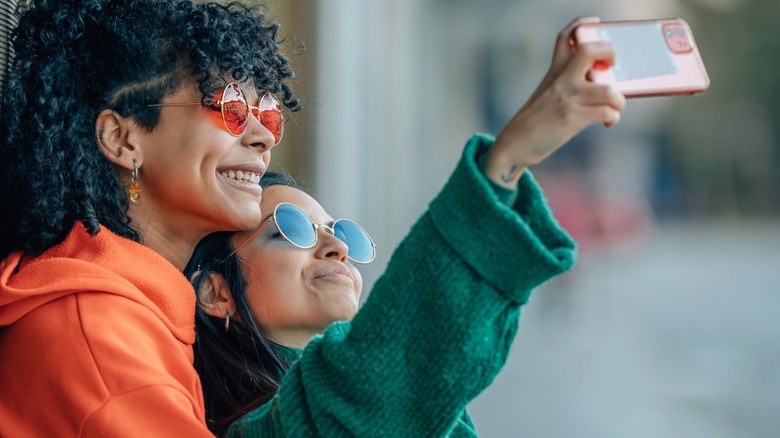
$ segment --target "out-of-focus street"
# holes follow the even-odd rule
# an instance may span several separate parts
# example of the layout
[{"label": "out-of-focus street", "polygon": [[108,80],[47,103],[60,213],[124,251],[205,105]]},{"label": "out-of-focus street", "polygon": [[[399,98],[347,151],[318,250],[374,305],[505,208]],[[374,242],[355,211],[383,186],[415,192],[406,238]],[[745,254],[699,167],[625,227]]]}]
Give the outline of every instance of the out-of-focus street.
[{"label": "out-of-focus street", "polygon": [[539,289],[525,310],[509,362],[494,384],[471,405],[471,413],[482,437],[588,438],[642,438],[649,437],[775,438],[780,428],[780,331],[780,223],[763,222],[701,223],[690,224],[680,223],[660,226],[642,246],[620,252],[606,252],[584,247],[578,269]]},{"label": "out-of-focus street", "polygon": [[287,118],[284,145],[274,149],[272,162],[300,177],[331,214],[356,220],[368,229],[379,248],[375,262],[361,266],[365,300],[398,243],[445,183],[460,157],[462,145],[475,132],[497,134],[534,92],[547,72],[558,31],[576,16],[594,16],[604,20],[682,17],[689,23],[711,78],[711,89],[695,96],[630,99],[616,127],[592,126],[532,170],[558,218],[582,245],[578,269],[539,289],[526,308],[509,362],[493,384],[470,407],[480,436],[551,438],[774,438],[780,435],[780,246],[780,68],[777,25],[780,3],[775,0],[504,0],[462,1],[252,0],[275,8],[296,74],[294,93],[303,99],[304,110]]}]

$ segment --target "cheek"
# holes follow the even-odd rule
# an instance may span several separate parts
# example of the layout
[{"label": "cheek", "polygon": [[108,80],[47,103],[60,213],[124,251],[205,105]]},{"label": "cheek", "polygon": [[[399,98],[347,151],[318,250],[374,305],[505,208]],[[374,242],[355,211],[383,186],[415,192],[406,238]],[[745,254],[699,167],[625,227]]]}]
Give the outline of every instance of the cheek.
[{"label": "cheek", "polygon": [[352,272],[354,280],[355,286],[356,295],[358,298],[361,296],[363,284],[362,279],[362,277],[358,269],[353,266],[350,267],[350,268]]},{"label": "cheek", "polygon": [[221,130],[225,130],[225,124],[220,111],[208,111],[206,119],[210,124],[212,126]]},{"label": "cheek", "polygon": [[248,267],[246,275],[247,289],[247,300],[255,317],[261,325],[274,326],[280,321],[285,320],[290,313],[295,314],[298,303],[298,299],[301,294],[296,292],[305,288],[302,282],[300,271],[294,261],[284,257],[280,257],[281,252],[277,251],[274,257],[251,257],[251,261],[243,263]]},{"label": "cheek", "polygon": [[282,282],[280,280],[287,275],[284,267],[280,266],[276,270],[269,266],[263,266],[261,267],[252,269],[252,274],[247,277],[247,300],[251,303],[253,308],[273,308],[280,299]]}]

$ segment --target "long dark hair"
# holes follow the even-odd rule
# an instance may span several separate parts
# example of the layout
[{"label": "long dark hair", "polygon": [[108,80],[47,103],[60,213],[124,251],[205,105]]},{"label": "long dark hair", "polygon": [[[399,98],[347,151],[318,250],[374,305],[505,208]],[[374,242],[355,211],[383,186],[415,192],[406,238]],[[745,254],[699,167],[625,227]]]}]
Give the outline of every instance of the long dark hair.
[{"label": "long dark hair", "polygon": [[77,221],[81,221],[92,235],[97,234],[101,225],[120,235],[140,242],[140,236],[130,223],[127,196],[118,175],[97,148],[94,131],[96,117],[103,109],[110,109],[125,117],[131,117],[150,131],[158,124],[160,110],[145,105],[158,102],[190,81],[198,82],[205,104],[228,77],[240,82],[251,78],[258,90],[279,94],[285,106],[294,110],[300,105],[287,82],[292,76],[287,59],[279,53],[278,26],[269,22],[261,12],[240,4],[196,3],[190,0],[36,0],[24,11],[12,38],[16,54],[1,105],[0,142],[0,203],[4,206],[0,219],[0,259],[17,249],[34,256],[62,241]]},{"label": "long dark hair", "polygon": [[[210,273],[216,273],[223,276],[236,305],[236,312],[227,331],[224,327],[224,319],[208,315],[198,306],[196,313],[195,367],[200,376],[206,405],[207,424],[214,434],[222,434],[240,417],[269,400],[276,394],[282,378],[290,366],[285,355],[280,353],[279,347],[267,339],[261,332],[251,311],[246,297],[247,285],[241,262],[236,255],[230,255],[234,248],[231,242],[232,232],[218,232],[205,237],[197,246],[184,272],[191,281],[195,290],[199,291]],[[293,178],[283,173],[267,172],[260,181],[262,187],[282,185],[304,190]]]}]

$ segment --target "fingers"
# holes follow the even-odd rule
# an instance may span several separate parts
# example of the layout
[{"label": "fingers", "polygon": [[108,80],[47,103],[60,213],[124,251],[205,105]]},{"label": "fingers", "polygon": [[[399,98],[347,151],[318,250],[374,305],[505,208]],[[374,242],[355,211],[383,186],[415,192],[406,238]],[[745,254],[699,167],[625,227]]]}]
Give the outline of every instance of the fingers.
[{"label": "fingers", "polygon": [[532,101],[527,102],[499,134],[496,142],[504,145],[515,144],[506,148],[516,150],[504,153],[515,157],[507,160],[527,166],[537,163],[564,144],[575,135],[593,123],[600,123],[608,127],[615,125],[620,121],[620,113],[626,103],[625,97],[614,87],[586,81],[582,78],[577,78],[572,75],[559,77],[547,87]]},{"label": "fingers", "polygon": [[617,124],[620,120],[620,114],[626,104],[626,99],[624,95],[615,88],[611,86],[594,84],[590,83],[585,85],[577,95],[577,102],[580,107],[581,113],[586,120],[586,124],[601,123],[608,128]]},{"label": "fingers", "polygon": [[[597,17],[584,17],[573,20],[559,32],[551,66],[547,74],[529,99],[502,130],[499,134],[489,156],[490,169],[503,171],[512,167],[523,168],[540,162],[588,126],[598,122],[609,128],[620,121],[620,113],[625,105],[625,97],[613,87],[588,81],[586,76],[598,60],[608,65],[614,64],[614,47],[609,43],[586,43],[575,46],[569,46],[569,38],[576,27],[583,24],[600,22]],[[497,171],[491,178],[499,182],[504,174]],[[516,182],[516,178],[508,182]]]},{"label": "fingers", "polygon": [[609,114],[608,114],[605,121],[603,122],[603,126],[606,128],[610,128],[620,122],[621,114],[620,112],[613,112]]},{"label": "fingers", "polygon": [[569,47],[569,42],[573,32],[576,27],[583,24],[592,24],[600,22],[600,17],[591,16],[589,17],[578,17],[569,22],[559,33],[556,42],[556,46],[564,45]]},{"label": "fingers", "polygon": [[602,123],[607,129],[619,123],[621,116],[620,111],[607,105],[592,106],[586,113],[591,117],[587,122],[587,126],[596,123]]},{"label": "fingers", "polygon": [[599,17],[579,17],[574,19],[570,22],[558,33],[553,54],[552,62],[550,68],[551,75],[556,75],[560,69],[564,66],[573,52],[574,48],[570,43],[573,32],[576,27],[583,24],[594,23],[600,22]]},{"label": "fingers", "polygon": [[594,42],[592,43],[585,43],[578,46],[570,60],[572,70],[583,78],[598,63],[610,66],[615,64],[615,50],[613,44],[606,42]]},{"label": "fingers", "polygon": [[572,41],[572,36],[575,28],[580,25],[585,24],[597,23],[600,22],[600,18],[596,17],[578,17],[570,22],[559,32],[557,36],[554,57],[558,57],[566,53],[570,53],[573,48]]},{"label": "fingers", "polygon": [[626,99],[622,93],[612,86],[596,84],[586,84],[585,88],[581,94],[580,101],[583,105],[605,105],[617,111],[621,111],[625,107]]}]

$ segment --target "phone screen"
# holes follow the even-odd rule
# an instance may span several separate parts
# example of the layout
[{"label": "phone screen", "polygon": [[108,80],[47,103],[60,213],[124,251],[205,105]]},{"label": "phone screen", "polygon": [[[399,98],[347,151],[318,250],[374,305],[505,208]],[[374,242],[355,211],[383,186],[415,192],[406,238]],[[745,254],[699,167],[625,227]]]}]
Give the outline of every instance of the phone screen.
[{"label": "phone screen", "polygon": [[616,80],[623,81],[676,74],[678,69],[673,53],[668,48],[661,24],[657,23],[649,24],[635,24],[623,26],[606,26],[598,29],[599,38],[604,41],[609,41],[614,46],[616,53],[615,65],[612,67]]}]

